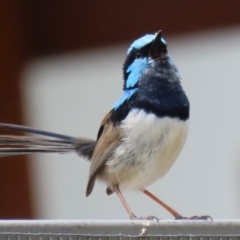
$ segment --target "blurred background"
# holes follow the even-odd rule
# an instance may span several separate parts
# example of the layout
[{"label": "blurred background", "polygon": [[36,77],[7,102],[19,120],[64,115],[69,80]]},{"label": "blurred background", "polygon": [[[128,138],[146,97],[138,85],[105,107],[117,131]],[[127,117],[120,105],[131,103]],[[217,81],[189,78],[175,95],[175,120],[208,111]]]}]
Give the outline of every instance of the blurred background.
[{"label": "blurred background", "polygon": [[[165,177],[148,188],[151,191],[185,216],[208,214],[215,218],[240,218],[240,161],[240,114],[239,110],[240,100],[240,1],[236,0],[227,1],[211,0],[194,1],[190,0],[150,1],[125,1],[31,0],[1,0],[0,5],[0,122],[22,124],[58,133],[95,138],[101,120],[120,96],[122,91],[122,66],[129,44],[135,39],[147,33],[153,33],[161,29],[168,44],[169,53],[180,70],[183,86],[191,102],[191,118],[189,136],[181,156]],[[0,219],[128,219],[127,214],[115,195],[106,196],[104,185],[97,183],[91,197],[85,198],[85,191],[88,175],[89,163],[74,155],[53,155],[48,154],[28,157],[23,156],[0,159]],[[126,198],[135,214],[139,216],[155,215],[161,218],[173,218],[165,210],[139,192],[125,193]]]}]

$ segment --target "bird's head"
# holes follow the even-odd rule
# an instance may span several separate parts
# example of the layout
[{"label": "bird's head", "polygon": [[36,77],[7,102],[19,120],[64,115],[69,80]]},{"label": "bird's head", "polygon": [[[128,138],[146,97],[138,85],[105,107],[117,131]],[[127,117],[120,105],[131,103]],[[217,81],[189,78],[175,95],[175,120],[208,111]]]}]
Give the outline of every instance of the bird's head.
[{"label": "bird's head", "polygon": [[166,41],[161,37],[161,31],[159,31],[155,34],[148,34],[134,41],[129,48],[127,52],[127,57],[123,66],[123,70],[124,84],[123,89],[125,90],[134,88],[137,84],[140,77],[143,71],[148,68],[150,62],[165,60],[168,58]]},{"label": "bird's head", "polygon": [[124,103],[128,100],[139,90],[143,90],[150,91],[161,88],[160,86],[172,84],[174,82],[179,83],[180,77],[179,73],[176,67],[168,55],[166,42],[161,36],[161,31],[159,31],[155,34],[148,34],[134,41],[130,46],[127,52],[127,57],[124,63],[123,68],[123,77],[124,81],[123,88],[123,93],[121,97],[114,105],[114,110],[118,109]]}]

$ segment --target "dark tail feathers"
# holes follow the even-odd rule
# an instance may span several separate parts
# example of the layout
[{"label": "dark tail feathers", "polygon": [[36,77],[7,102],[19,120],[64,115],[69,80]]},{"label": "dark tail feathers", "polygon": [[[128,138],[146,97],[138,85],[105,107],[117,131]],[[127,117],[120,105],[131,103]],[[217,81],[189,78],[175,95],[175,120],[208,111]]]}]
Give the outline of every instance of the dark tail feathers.
[{"label": "dark tail feathers", "polygon": [[77,154],[90,160],[92,156],[95,147],[96,141],[90,139],[84,138],[77,138],[69,136],[40,130],[23,126],[16,125],[3,123],[0,123],[0,129],[17,131],[30,133],[35,134],[41,136],[27,136],[5,135],[0,135],[0,157],[4,157],[8,156],[17,155],[37,153],[67,153],[76,152]]}]

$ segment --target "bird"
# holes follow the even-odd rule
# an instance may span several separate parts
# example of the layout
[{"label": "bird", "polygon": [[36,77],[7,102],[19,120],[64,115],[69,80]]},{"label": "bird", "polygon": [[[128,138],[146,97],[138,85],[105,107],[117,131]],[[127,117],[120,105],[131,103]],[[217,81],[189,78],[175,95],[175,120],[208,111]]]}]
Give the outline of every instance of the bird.
[{"label": "bird", "polygon": [[36,153],[69,153],[74,152],[90,161],[89,176],[86,191],[86,196],[90,195],[93,190],[96,181],[102,181],[107,185],[106,192],[109,196],[115,192],[126,210],[130,219],[159,219],[154,216],[138,217],[133,212],[123,196],[122,191],[127,190],[139,190],[159,204],[173,215],[175,219],[209,219],[208,215],[202,216],[184,217],[146,189],[149,185],[161,178],[167,173],[178,157],[184,145],[187,138],[190,109],[190,103],[181,83],[181,78],[178,70],[168,53],[167,44],[162,35],[161,30],[153,34],[147,34],[134,41],[128,49],[126,59],[123,65],[123,91],[121,96],[102,120],[95,140],[82,137],[74,137],[50,132],[13,124],[0,123],[0,129],[19,131],[34,134],[21,136],[17,135],[0,135],[0,157]]}]

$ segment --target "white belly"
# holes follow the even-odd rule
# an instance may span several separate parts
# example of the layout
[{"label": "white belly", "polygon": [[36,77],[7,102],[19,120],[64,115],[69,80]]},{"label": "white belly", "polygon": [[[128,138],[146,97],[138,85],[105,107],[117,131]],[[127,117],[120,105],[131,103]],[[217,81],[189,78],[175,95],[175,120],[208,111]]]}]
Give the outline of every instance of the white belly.
[{"label": "white belly", "polygon": [[155,181],[159,178],[164,176],[176,160],[181,151],[186,140],[188,128],[188,121],[182,121],[176,118],[173,119],[168,117],[160,118],[157,117],[153,114],[147,114],[144,110],[134,109],[128,115],[121,125],[121,129],[123,132],[123,142],[116,150],[113,156],[106,163],[106,167],[104,172],[108,171],[104,178],[108,185],[110,187],[118,183],[121,189],[134,190],[139,190],[143,189]]}]

